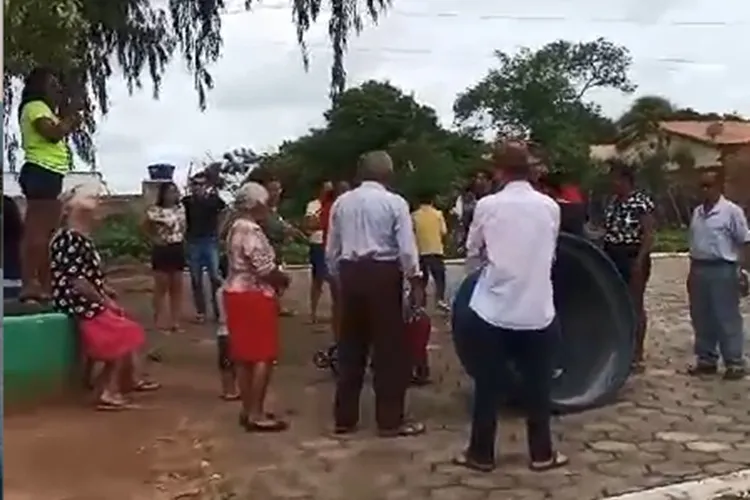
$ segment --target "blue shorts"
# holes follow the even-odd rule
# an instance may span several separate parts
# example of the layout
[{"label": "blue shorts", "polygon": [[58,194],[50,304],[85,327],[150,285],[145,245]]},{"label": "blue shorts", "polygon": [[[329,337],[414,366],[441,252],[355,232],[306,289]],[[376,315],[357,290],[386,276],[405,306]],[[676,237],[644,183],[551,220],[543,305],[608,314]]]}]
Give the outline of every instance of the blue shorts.
[{"label": "blue shorts", "polygon": [[316,280],[327,280],[329,276],[328,273],[325,255],[325,250],[323,244],[310,244],[309,249],[309,262],[311,266],[312,277]]}]

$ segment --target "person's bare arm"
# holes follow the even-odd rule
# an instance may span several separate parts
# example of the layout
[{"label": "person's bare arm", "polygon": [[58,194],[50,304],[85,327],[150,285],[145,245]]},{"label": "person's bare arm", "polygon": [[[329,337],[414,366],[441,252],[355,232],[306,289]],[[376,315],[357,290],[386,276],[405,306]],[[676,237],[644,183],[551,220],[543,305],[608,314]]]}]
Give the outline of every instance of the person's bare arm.
[{"label": "person's bare arm", "polygon": [[637,257],[638,262],[643,263],[649,256],[653,248],[655,233],[655,218],[653,213],[644,213],[641,217],[640,221],[642,230],[641,245]]},{"label": "person's bare arm", "polygon": [[740,248],[740,264],[743,269],[750,270],[750,228],[748,225],[747,219],[742,209],[738,207],[736,211],[733,214],[731,221],[731,226],[733,239]]},{"label": "person's bare arm", "polygon": [[[74,290],[92,303],[97,303],[112,309],[119,309],[119,307],[113,300],[114,296],[100,293],[90,281],[82,277],[78,277],[71,280],[71,284]],[[107,287],[105,287],[106,292]]]},{"label": "person's bare arm", "polygon": [[479,268],[483,264],[486,257],[484,235],[481,227],[484,210],[484,206],[481,202],[476,205],[472,220],[468,230],[466,241],[466,261],[465,265],[468,272],[471,272]]},{"label": "person's bare arm", "polygon": [[399,251],[399,258],[404,278],[408,280],[410,288],[410,294],[414,303],[419,304],[424,303],[424,285],[419,264],[419,258],[412,219],[407,202],[400,197],[396,209],[396,221],[395,228]]},{"label": "person's bare arm", "polygon": [[331,209],[329,227],[329,232],[326,243],[325,251],[326,263],[329,273],[333,276],[338,276],[338,266],[342,251],[342,245],[340,228],[339,201],[336,201]]}]

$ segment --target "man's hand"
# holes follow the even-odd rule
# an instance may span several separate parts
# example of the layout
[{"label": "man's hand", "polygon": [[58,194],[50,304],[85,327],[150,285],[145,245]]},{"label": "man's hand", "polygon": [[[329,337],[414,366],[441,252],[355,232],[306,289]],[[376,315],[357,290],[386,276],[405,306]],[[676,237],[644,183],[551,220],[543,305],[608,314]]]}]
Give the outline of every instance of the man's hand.
[{"label": "man's hand", "polygon": [[426,303],[425,289],[421,277],[417,277],[410,279],[410,298],[413,303],[414,304],[420,307],[424,306]]},{"label": "man's hand", "polygon": [[742,297],[747,297],[750,293],[750,280],[747,271],[741,269],[739,272],[739,280],[740,292]]}]

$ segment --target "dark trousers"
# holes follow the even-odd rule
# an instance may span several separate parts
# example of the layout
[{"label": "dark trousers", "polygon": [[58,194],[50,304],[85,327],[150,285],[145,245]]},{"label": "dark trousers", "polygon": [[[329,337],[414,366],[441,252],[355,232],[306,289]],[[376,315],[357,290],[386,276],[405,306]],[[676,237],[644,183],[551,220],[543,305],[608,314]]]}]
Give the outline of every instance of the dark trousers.
[{"label": "dark trousers", "polygon": [[551,351],[558,332],[553,331],[558,323],[554,322],[545,330],[510,330],[491,326],[472,312],[470,334],[460,336],[460,353],[474,379],[474,394],[471,435],[468,453],[472,459],[486,463],[494,462],[498,415],[502,394],[502,381],[508,372],[504,365],[509,360],[520,373],[525,407],[528,448],[532,461],[546,461],[552,458],[552,445],[550,425],[551,412],[550,397],[552,377]]},{"label": "dark trousers", "polygon": [[420,267],[423,274],[424,285],[426,286],[431,276],[434,281],[436,292],[436,296],[438,300],[445,300],[446,274],[445,265],[443,255],[435,254],[426,254],[419,257]]},{"label": "dark trousers", "polygon": [[410,375],[411,357],[403,315],[403,286],[401,269],[396,262],[367,261],[345,261],[340,264],[341,331],[338,347],[339,375],[337,381],[334,412],[337,427],[352,427],[357,425],[359,420],[359,401],[369,354],[373,355],[374,385],[377,426],[382,430],[393,430],[402,425],[404,416],[404,401]]}]

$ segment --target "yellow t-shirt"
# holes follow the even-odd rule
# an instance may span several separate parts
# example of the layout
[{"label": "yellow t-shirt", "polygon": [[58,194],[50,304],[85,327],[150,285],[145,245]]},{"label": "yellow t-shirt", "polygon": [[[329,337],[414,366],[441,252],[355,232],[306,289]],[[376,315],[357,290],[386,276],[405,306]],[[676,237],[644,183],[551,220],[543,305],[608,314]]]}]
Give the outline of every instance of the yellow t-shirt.
[{"label": "yellow t-shirt", "polygon": [[447,229],[444,217],[441,211],[430,205],[422,205],[412,213],[412,217],[418,250],[420,255],[444,255],[443,237],[447,234]]},{"label": "yellow t-shirt", "polygon": [[58,123],[58,118],[45,102],[39,100],[29,102],[23,106],[21,111],[20,124],[22,139],[22,145],[25,155],[25,161],[30,162],[57,173],[64,174],[70,170],[71,159],[69,149],[65,139],[57,142],[51,142],[42,136],[35,128],[34,122],[41,118],[48,118]]}]

